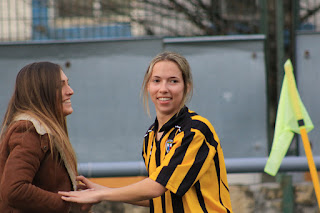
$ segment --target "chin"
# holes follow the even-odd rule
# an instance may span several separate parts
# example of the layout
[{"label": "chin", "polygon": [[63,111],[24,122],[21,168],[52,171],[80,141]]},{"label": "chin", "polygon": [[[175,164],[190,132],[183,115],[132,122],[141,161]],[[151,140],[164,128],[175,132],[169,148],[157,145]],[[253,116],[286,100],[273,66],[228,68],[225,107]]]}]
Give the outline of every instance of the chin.
[{"label": "chin", "polygon": [[73,110],[72,109],[70,110],[66,110],[63,112],[64,116],[66,116],[72,114]]}]

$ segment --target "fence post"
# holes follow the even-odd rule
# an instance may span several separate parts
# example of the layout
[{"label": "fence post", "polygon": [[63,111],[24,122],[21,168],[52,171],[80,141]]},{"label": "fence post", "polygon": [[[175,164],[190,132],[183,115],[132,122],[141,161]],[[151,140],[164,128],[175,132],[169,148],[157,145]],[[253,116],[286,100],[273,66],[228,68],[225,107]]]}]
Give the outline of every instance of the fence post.
[{"label": "fence post", "polygon": [[282,202],[282,212],[285,213],[290,213],[294,212],[294,205],[295,207],[294,198],[294,191],[292,183],[292,177],[291,175],[283,174],[279,174],[278,179],[279,182],[283,193]]}]

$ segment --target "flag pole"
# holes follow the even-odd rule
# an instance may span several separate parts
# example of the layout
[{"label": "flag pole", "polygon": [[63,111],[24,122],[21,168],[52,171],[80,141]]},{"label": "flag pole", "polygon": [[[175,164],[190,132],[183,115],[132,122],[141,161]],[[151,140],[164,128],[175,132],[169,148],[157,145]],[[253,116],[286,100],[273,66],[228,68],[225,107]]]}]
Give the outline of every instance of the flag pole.
[{"label": "flag pole", "polygon": [[316,167],[314,161],[312,153],[310,144],[307,133],[305,127],[300,127],[301,136],[303,143],[307,159],[311,176],[315,190],[316,198],[317,196],[318,206],[320,205],[320,190],[319,179]]},{"label": "flag pole", "polygon": [[288,60],[285,64],[285,74],[288,82],[289,94],[292,105],[295,112],[296,118],[298,123],[305,152],[307,159],[310,172],[314,187],[316,196],[317,198],[318,206],[320,209],[320,190],[319,179],[313,157],[309,140],[307,132],[305,126],[301,110],[299,105],[299,101],[297,99],[298,95],[294,78],[292,65],[290,60]]}]

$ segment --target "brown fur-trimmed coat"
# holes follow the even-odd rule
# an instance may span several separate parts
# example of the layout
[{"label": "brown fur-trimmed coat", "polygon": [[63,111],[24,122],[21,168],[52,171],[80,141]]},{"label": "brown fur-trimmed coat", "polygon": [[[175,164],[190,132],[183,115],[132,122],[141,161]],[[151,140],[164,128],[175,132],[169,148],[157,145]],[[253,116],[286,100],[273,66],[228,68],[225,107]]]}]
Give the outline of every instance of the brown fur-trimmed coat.
[{"label": "brown fur-trimmed coat", "polygon": [[49,142],[48,133],[44,132],[42,128],[38,126],[35,122],[27,120],[18,120],[7,130],[6,134],[0,144],[0,213],[65,213],[70,212],[71,207],[70,203],[63,201],[57,191],[68,191],[73,190],[73,183],[63,160],[61,160],[60,155],[56,154],[52,158]]}]

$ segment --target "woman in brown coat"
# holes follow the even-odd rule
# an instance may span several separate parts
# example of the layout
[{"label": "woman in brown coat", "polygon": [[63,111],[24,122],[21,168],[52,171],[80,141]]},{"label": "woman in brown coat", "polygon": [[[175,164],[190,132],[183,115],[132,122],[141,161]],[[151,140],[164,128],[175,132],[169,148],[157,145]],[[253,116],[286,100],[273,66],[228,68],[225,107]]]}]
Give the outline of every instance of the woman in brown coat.
[{"label": "woman in brown coat", "polygon": [[69,140],[66,121],[65,117],[73,112],[70,99],[74,92],[68,84],[68,79],[59,65],[48,62],[39,62],[30,64],[22,68],[17,76],[14,93],[9,103],[2,125],[0,147],[0,213],[61,213],[76,212],[80,211],[73,207],[68,203],[62,200],[57,192],[63,190],[76,190],[77,163],[75,153]]}]

